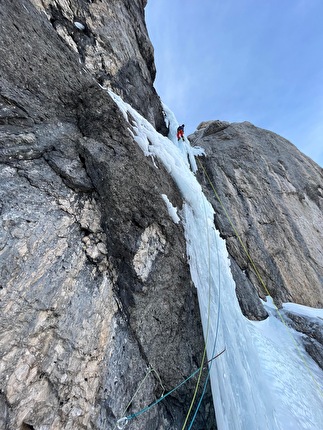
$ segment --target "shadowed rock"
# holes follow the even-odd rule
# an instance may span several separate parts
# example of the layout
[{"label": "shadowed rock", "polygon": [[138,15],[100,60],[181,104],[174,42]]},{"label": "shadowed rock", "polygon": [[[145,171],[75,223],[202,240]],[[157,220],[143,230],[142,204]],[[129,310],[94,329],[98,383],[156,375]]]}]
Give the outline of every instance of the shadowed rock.
[{"label": "shadowed rock", "polygon": [[[323,308],[323,254],[322,250],[323,236],[323,169],[304,155],[293,145],[285,139],[272,132],[258,128],[247,122],[230,124],[226,122],[211,121],[201,124],[196,132],[190,136],[191,143],[205,148],[206,157],[200,160],[203,166],[199,171],[199,178],[215,210],[215,223],[225,241],[232,260],[232,272],[237,285],[237,294],[242,311],[249,319],[264,319],[267,314],[259,300],[270,294],[279,308],[283,302],[291,302],[319,308]],[[322,339],[315,339],[315,346],[310,338],[307,342],[307,349],[319,349],[318,342],[322,353]],[[300,330],[310,336],[304,324]],[[210,185],[210,180],[215,188],[216,194]],[[315,359],[321,366],[323,360]]]},{"label": "shadowed rock", "polygon": [[[26,1],[14,1],[0,3],[0,191],[0,266],[1,274],[0,297],[0,426],[4,429],[113,429],[117,418],[140,409],[180,382],[199,366],[203,350],[203,339],[195,290],[189,276],[182,227],[173,223],[162,197],[164,193],[179,209],[182,204],[181,196],[161,165],[158,170],[139,150],[119,109],[96,80],[101,72],[97,67],[101,57],[107,76],[100,82],[118,89],[159,129],[163,120],[159,100],[152,87],[154,73],[152,49],[146,34],[143,13],[144,2]],[[132,429],[168,428],[176,430],[183,422],[195,384],[192,380],[159,405],[132,422]],[[214,429],[214,413],[209,391],[197,420],[199,428]],[[125,409],[147,372],[149,365],[152,369],[127,412]],[[84,24],[84,31],[72,25],[75,20]],[[146,258],[142,250],[148,244],[150,253]]]}]

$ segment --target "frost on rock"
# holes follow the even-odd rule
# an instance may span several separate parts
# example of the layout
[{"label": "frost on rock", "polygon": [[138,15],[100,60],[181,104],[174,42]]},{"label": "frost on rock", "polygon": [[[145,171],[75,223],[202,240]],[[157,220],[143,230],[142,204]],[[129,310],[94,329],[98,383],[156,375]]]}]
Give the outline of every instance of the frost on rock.
[{"label": "frost on rock", "polygon": [[177,213],[177,208],[172,205],[168,198],[165,194],[162,194],[162,197],[167,206],[168,212],[174,223],[177,224],[180,222],[180,219]]}]

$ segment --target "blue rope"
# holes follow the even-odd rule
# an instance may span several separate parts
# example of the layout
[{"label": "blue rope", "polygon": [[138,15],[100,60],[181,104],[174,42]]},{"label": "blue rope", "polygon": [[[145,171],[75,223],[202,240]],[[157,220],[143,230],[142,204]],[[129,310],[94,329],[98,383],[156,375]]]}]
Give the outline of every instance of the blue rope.
[{"label": "blue rope", "polygon": [[[218,268],[219,266],[219,276],[218,280],[219,284],[218,308],[217,317],[217,325],[214,343],[213,347],[212,356],[213,357],[215,352],[218,336],[219,329],[220,313],[221,309],[220,305],[221,301],[221,277],[220,266],[219,251],[217,246]],[[195,420],[205,394],[207,386],[210,376],[211,369],[213,364],[213,360],[209,367],[209,368],[206,380],[205,380],[201,396],[192,419],[188,428],[188,430],[192,430],[191,429]]]},{"label": "blue rope", "polygon": [[[211,369],[213,364],[213,361],[212,361],[209,367],[207,377],[204,384],[202,393],[198,404],[195,412],[188,428],[188,430],[192,430],[191,429],[196,418],[197,414],[199,410],[203,399],[206,391],[208,381],[209,381]],[[216,336],[213,350],[213,354],[214,354],[216,343],[217,338]]]},{"label": "blue rope", "polygon": [[[190,430],[192,427],[206,391],[207,384],[210,377],[210,372],[213,364],[213,360],[223,353],[225,349],[215,356],[214,355],[216,347],[219,329],[220,310],[221,282],[221,273],[219,269],[219,289],[218,306],[217,325],[215,337],[212,354],[212,358],[207,362],[207,364],[211,362],[211,365],[209,367],[208,373],[199,402],[191,422],[188,430]],[[202,366],[197,369],[187,378],[171,390],[155,401],[149,405],[137,412],[125,417],[117,421],[122,423],[120,428],[124,428],[125,425],[131,420],[150,410],[153,407],[163,400],[178,389],[187,382],[201,370]],[[218,267],[220,266],[219,252],[217,247]]]},{"label": "blue rope", "polygon": [[[179,384],[171,390],[161,397],[146,407],[137,412],[125,417],[121,418],[117,421],[118,428],[124,428],[129,421],[137,417],[146,412],[163,400],[187,382],[200,371],[201,367],[197,369],[192,373],[192,374]],[[207,363],[209,363],[219,356],[220,355],[225,351],[225,349],[208,361]]]},{"label": "blue rope", "polygon": [[126,417],[129,422],[131,420],[146,412],[154,406],[156,405],[183,385],[187,382],[200,371],[200,368],[196,369],[191,375],[179,384],[174,388],[158,399],[151,404],[141,410]]}]

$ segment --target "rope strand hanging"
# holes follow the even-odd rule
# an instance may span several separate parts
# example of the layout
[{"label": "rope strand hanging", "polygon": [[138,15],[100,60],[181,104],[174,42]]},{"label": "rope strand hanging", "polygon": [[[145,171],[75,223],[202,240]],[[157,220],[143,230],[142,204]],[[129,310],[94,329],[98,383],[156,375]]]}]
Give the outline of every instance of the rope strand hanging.
[{"label": "rope strand hanging", "polygon": [[[198,373],[201,369],[202,368],[198,368],[190,375],[183,381],[176,386],[168,392],[160,397],[160,398],[156,400],[139,411],[128,416],[125,416],[117,420],[116,425],[118,429],[124,429],[127,424],[133,419],[141,415],[149,410],[165,399],[167,397],[178,389],[187,382]],[[223,349],[223,350],[206,362],[205,368],[204,366],[203,369],[207,369],[206,365],[212,362],[220,356],[225,352],[226,348]],[[138,390],[137,390],[135,394],[136,394]],[[132,399],[133,399],[135,395],[134,395]]]}]

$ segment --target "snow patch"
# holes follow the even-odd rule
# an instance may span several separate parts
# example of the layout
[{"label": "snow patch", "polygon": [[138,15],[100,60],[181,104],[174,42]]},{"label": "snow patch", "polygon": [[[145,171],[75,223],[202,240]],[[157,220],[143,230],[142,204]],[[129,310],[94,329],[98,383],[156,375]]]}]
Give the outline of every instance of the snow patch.
[{"label": "snow patch", "polygon": [[306,316],[312,318],[318,318],[323,319],[323,309],[313,308],[308,307],[303,305],[291,303],[286,303],[284,304],[283,305],[283,309],[297,315]]},{"label": "snow patch", "polygon": [[77,21],[75,21],[74,24],[75,27],[82,31],[86,29],[85,28],[84,24],[81,23]]},{"label": "snow patch", "polygon": [[180,221],[180,219],[177,213],[177,208],[172,205],[167,196],[168,195],[162,194],[162,197],[167,206],[168,212],[172,219],[175,224],[179,223]]}]

